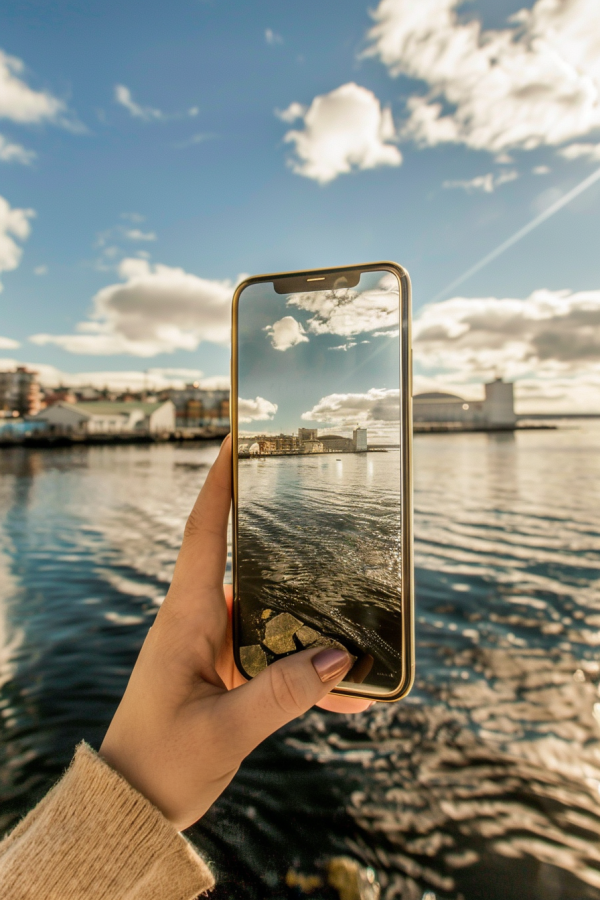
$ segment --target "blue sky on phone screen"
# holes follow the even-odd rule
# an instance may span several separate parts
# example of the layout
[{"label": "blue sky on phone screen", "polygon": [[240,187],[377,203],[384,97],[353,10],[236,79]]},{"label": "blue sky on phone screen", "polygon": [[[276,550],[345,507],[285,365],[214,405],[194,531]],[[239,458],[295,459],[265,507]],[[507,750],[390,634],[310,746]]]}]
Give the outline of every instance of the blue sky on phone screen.
[{"label": "blue sky on phone screen", "polygon": [[[229,306],[233,287],[244,274],[392,259],[407,267],[413,279],[416,390],[442,389],[477,398],[482,381],[498,375],[515,380],[518,410],[600,409],[600,176],[600,66],[600,25],[596,0],[518,2],[514,0],[360,0],[305,0],[301,3],[235,0],[128,0],[57,0],[53,3],[5,1],[0,18],[0,369],[18,362],[35,366],[45,382],[129,386],[228,382]],[[512,246],[478,269],[478,264],[516,234]]]}]

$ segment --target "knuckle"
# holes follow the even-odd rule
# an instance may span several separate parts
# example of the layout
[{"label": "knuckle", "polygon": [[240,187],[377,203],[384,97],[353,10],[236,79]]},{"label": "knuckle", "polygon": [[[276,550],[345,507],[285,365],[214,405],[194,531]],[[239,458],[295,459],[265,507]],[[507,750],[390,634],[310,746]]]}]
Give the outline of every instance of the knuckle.
[{"label": "knuckle", "polygon": [[288,666],[272,665],[269,669],[271,676],[271,683],[273,698],[276,706],[285,716],[292,717],[300,715],[310,704],[307,695],[306,685],[300,672],[296,672]]}]

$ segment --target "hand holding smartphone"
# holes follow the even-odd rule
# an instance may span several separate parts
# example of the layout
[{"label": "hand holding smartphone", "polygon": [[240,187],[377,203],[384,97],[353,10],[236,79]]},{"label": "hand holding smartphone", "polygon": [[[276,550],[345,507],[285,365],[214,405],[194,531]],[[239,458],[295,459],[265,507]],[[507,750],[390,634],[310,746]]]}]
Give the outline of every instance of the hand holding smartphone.
[{"label": "hand holding smartphone", "polygon": [[398,700],[409,692],[414,676],[411,444],[410,280],[406,271],[395,263],[383,262],[341,268],[256,276],[239,284],[233,299],[232,400],[234,527],[234,652],[237,667],[249,679],[278,659],[308,647],[344,647],[354,658],[353,667],[334,693],[383,701]]}]

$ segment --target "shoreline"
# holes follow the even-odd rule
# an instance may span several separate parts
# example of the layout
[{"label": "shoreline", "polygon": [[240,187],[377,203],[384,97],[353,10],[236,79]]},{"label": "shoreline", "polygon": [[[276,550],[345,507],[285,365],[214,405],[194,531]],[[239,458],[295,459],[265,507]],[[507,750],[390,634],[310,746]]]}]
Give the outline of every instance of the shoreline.
[{"label": "shoreline", "polygon": [[136,444],[179,443],[221,440],[230,432],[228,427],[209,427],[194,429],[179,429],[174,432],[169,432],[146,434],[117,433],[111,434],[88,434],[84,435],[62,434],[41,434],[20,435],[13,438],[0,437],[0,449],[18,447],[42,449],[49,449],[61,447],[114,445],[118,446]]}]

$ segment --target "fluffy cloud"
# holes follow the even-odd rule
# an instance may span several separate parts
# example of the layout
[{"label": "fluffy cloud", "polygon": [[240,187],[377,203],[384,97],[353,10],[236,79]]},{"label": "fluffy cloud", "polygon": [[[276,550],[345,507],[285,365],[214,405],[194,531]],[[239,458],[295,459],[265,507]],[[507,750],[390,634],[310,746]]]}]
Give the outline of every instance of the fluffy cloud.
[{"label": "fluffy cloud", "polygon": [[[13,270],[18,267],[22,253],[22,249],[17,243],[15,239],[26,240],[30,233],[30,220],[36,213],[30,209],[12,208],[6,199],[0,196],[0,272]],[[0,283],[0,291],[3,288]]]},{"label": "fluffy cloud", "polygon": [[517,180],[518,174],[514,169],[497,174],[489,173],[485,175],[477,176],[468,180],[447,180],[443,182],[443,188],[447,189],[458,188],[463,189],[469,193],[476,191],[481,191],[487,193],[491,193],[502,184]]},{"label": "fluffy cloud", "polygon": [[401,153],[392,142],[397,138],[390,109],[382,109],[379,101],[373,93],[365,88],[350,82],[326,94],[315,97],[308,109],[296,102],[277,115],[284,121],[289,123],[302,118],[303,130],[290,130],[283,139],[294,146],[295,155],[289,162],[294,172],[324,184],[353,169],[370,169],[385,165],[398,166],[402,161]]},{"label": "fluffy cloud", "polygon": [[25,165],[29,165],[36,156],[35,152],[27,149],[21,145],[9,141],[0,134],[0,161],[5,162],[16,162]]},{"label": "fluffy cloud", "polygon": [[229,390],[229,376],[216,376],[204,377],[201,370],[189,368],[166,368],[162,367],[150,368],[143,371],[131,370],[100,371],[67,373],[51,365],[19,361],[13,358],[0,358],[0,370],[9,370],[23,364],[29,369],[38,373],[40,383],[45,387],[51,388],[67,385],[73,388],[94,387],[98,389],[106,388],[117,391],[126,390],[160,390],[170,388],[182,388],[191,383],[195,383],[201,388],[209,390],[216,389]]},{"label": "fluffy cloud", "polygon": [[278,406],[259,396],[257,396],[254,400],[238,399],[238,417],[240,423],[248,423],[254,421],[265,421],[273,419],[277,411]]},{"label": "fluffy cloud", "polygon": [[393,274],[385,274],[375,289],[358,292],[348,289],[300,293],[292,295],[287,302],[289,306],[295,306],[312,314],[307,323],[308,331],[315,334],[332,334],[348,338],[366,332],[374,332],[392,327],[399,322],[398,282]]},{"label": "fluffy cloud", "polygon": [[62,335],[36,334],[30,339],[38,345],[54,344],[72,353],[96,355],[123,353],[144,357],[182,349],[194,351],[202,340],[227,346],[230,339],[230,304],[234,286],[232,282],[204,279],[180,269],[158,264],[153,265],[144,259],[126,258],[119,265],[119,273],[124,282],[110,285],[99,291],[93,299],[93,309],[90,319],[77,325],[76,334]]},{"label": "fluffy cloud", "polygon": [[5,350],[9,349],[9,350],[18,348],[20,346],[19,342],[9,338],[0,336],[0,349]]},{"label": "fluffy cloud", "polygon": [[32,89],[19,77],[24,73],[25,67],[20,59],[7,55],[0,49],[0,117],[9,119],[19,123],[37,123],[47,120],[57,120],[66,110],[64,103],[46,91],[36,91]]},{"label": "fluffy cloud", "polygon": [[600,290],[578,292],[538,290],[525,299],[467,298],[457,297],[426,307],[415,320],[413,328],[415,362],[427,372],[436,374],[437,383],[458,386],[488,379],[498,374],[517,381],[517,396],[537,401],[545,398],[555,406],[561,397],[565,408],[583,408],[582,403],[592,410],[600,406]]},{"label": "fluffy cloud", "polygon": [[323,398],[310,410],[302,414],[302,420],[342,426],[361,424],[361,425],[395,423],[399,422],[399,390],[371,388],[367,393],[334,393]]},{"label": "fluffy cloud", "polygon": [[600,36],[597,0],[538,0],[531,9],[524,9],[512,16],[506,29],[485,31],[478,20],[460,21],[457,11],[463,0],[381,0],[373,15],[376,23],[369,33],[370,46],[366,53],[379,58],[394,76],[402,74],[426,83],[428,94],[411,96],[407,104],[408,117],[401,135],[426,146],[450,141],[495,152],[511,148],[532,149],[541,145],[557,145],[581,136],[600,126]]},{"label": "fluffy cloud", "polygon": [[575,143],[559,150],[559,154],[565,158],[570,160],[580,158],[585,158],[592,162],[600,162],[600,144],[586,143]]},{"label": "fluffy cloud", "polygon": [[284,351],[300,343],[308,341],[302,324],[291,316],[287,316],[277,321],[266,329],[271,340],[272,346],[277,350]]}]

